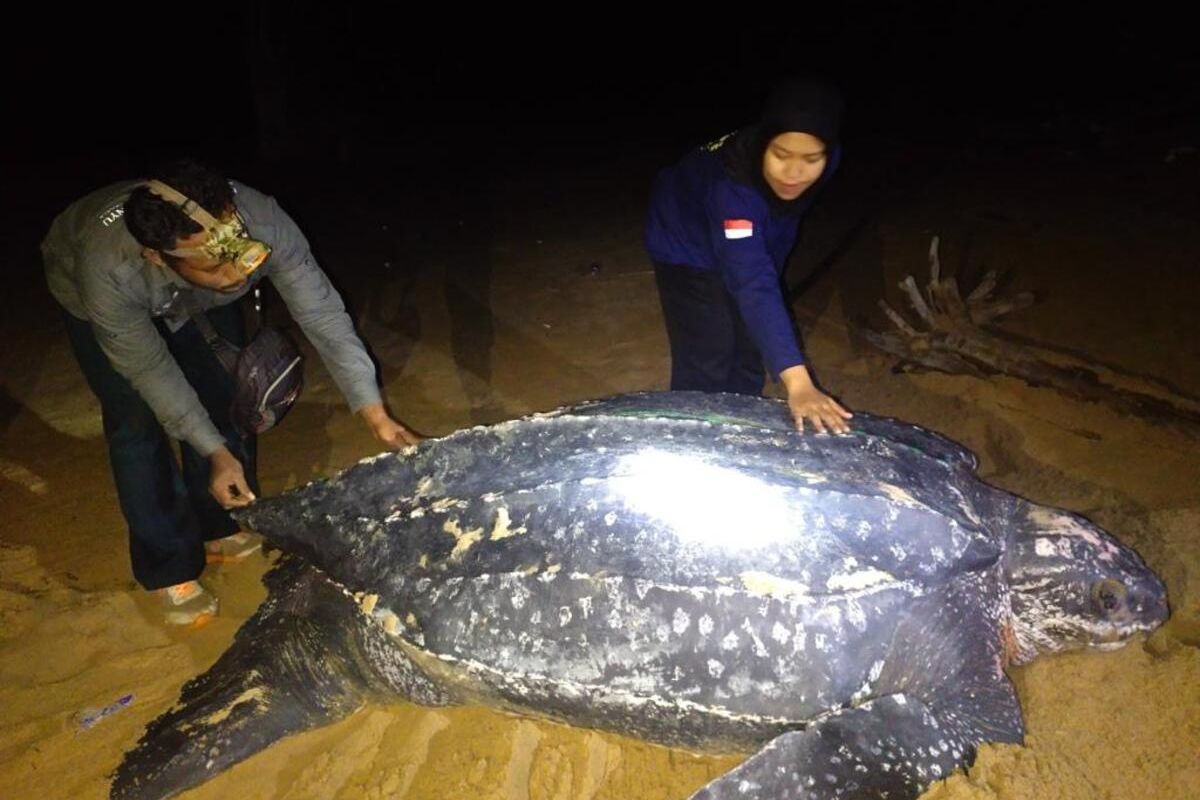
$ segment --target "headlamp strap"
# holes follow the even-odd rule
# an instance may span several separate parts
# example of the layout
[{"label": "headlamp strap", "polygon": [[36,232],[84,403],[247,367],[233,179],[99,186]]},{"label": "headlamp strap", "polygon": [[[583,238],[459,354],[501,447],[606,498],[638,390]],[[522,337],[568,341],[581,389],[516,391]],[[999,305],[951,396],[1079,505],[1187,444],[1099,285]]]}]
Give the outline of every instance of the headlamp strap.
[{"label": "headlamp strap", "polygon": [[144,185],[154,194],[175,205],[187,216],[199,224],[207,231],[212,230],[220,224],[212,215],[197,203],[163,182],[156,180],[149,180]]}]

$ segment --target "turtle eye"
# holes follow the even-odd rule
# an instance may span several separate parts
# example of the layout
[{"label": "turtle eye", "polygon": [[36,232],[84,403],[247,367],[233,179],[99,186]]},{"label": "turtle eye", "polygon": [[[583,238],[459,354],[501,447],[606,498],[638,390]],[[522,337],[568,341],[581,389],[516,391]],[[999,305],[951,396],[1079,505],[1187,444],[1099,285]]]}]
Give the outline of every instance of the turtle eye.
[{"label": "turtle eye", "polygon": [[1093,601],[1099,610],[1108,613],[1118,610],[1123,605],[1127,592],[1126,587],[1121,582],[1114,579],[1104,579],[1094,584],[1091,592]]}]

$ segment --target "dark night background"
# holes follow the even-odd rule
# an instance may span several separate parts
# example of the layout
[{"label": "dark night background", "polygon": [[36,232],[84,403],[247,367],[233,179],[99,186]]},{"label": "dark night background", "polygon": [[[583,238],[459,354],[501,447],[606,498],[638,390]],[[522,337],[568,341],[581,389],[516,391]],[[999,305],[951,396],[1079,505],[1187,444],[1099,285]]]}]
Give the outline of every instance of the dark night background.
[{"label": "dark night background", "polygon": [[[653,173],[693,147],[754,119],[771,82],[787,73],[817,72],[835,81],[847,97],[842,168],[808,220],[788,279],[799,294],[825,272],[838,276],[848,314],[869,315],[880,292],[880,221],[957,181],[956,192],[1003,183],[1029,202],[1068,187],[1060,205],[1099,195],[1176,218],[1195,218],[1200,202],[1200,56],[1182,20],[1146,4],[1110,13],[1079,4],[844,4],[660,15],[586,6],[543,16],[515,12],[379,8],[257,3],[216,7],[36,11],[11,29],[15,43],[6,53],[2,254],[10,276],[3,314],[15,325],[56,312],[43,282],[36,246],[57,211],[92,188],[140,174],[161,158],[190,155],[276,196],[299,223],[353,312],[370,303],[403,337],[421,338],[411,291],[424,258],[449,259],[446,300],[458,322],[454,354],[461,367],[487,380],[493,263],[487,250],[503,235],[534,239],[534,225],[553,217],[563,235],[595,236],[593,219],[604,219],[630,241],[637,239]],[[948,235],[970,241],[977,223],[948,223]]]},{"label": "dark night background", "polygon": [[1068,146],[1095,158],[1098,170],[1147,156],[1160,160],[1163,147],[1188,144],[1200,121],[1200,56],[1182,19],[1143,3],[1107,12],[1088,4],[866,3],[735,9],[650,22],[647,11],[581,7],[541,16],[467,11],[368,10],[364,4],[302,6],[260,2],[137,14],[126,8],[76,10],[11,26],[6,61],[6,199],[27,211],[55,209],[94,183],[135,173],[158,156],[190,153],[252,180],[283,172],[301,193],[322,175],[405,195],[431,189],[465,195],[493,176],[560,165],[590,166],[624,160],[651,169],[687,147],[752,119],[770,79],[787,72],[817,70],[841,84],[849,102],[844,128],[849,160],[907,146],[935,163],[938,149]]},{"label": "dark night background", "polygon": [[[723,9],[705,14],[641,10],[575,7],[557,14],[407,8],[369,9],[363,4],[300,6],[260,2],[170,11],[96,8],[48,13],[10,28],[16,45],[7,51],[3,255],[10,274],[9,311],[49,307],[35,248],[54,214],[72,200],[104,182],[139,174],[160,157],[190,154],[278,197],[308,235],[325,268],[342,287],[370,286],[382,260],[408,270],[418,249],[485,249],[499,225],[494,187],[521,184],[532,216],[548,208],[569,219],[619,207],[636,227],[653,173],[689,148],[752,120],[771,81],[786,73],[818,71],[841,85],[847,98],[843,169],[805,230],[811,244],[791,280],[798,287],[821,266],[837,268],[837,253],[891,210],[901,209],[940,176],[989,158],[1012,180],[1079,181],[1080,191],[1125,194],[1185,217],[1196,212],[1200,133],[1200,60],[1189,29],[1173,13],[1143,4],[1106,12],[1085,4],[882,3]],[[1048,157],[1069,177],[1043,172]],[[490,279],[465,270],[464,285]]]},{"label": "dark night background", "polygon": [[[296,218],[351,307],[368,302],[385,278],[395,290],[379,305],[405,306],[423,254],[449,255],[448,304],[459,319],[487,317],[493,268],[487,250],[527,210],[529,219],[555,218],[566,234],[615,213],[630,240],[640,237],[641,218],[654,172],[692,147],[753,120],[771,82],[787,73],[817,72],[839,84],[847,99],[842,168],[807,222],[789,280],[801,295],[816,276],[840,273],[851,314],[869,313],[880,290],[881,246],[870,241],[882,219],[933,193],[940,179],[958,179],[958,192],[998,182],[1041,202],[1065,186],[1064,204],[1100,196],[1175,218],[1194,218],[1200,202],[1200,57],[1186,25],[1171,13],[1145,4],[1110,13],[1079,4],[851,4],[668,14],[579,7],[557,14],[414,10],[256,2],[243,6],[53,11],[11,28],[17,42],[7,52],[4,218],[0,246],[11,279],[5,302],[8,317],[54,312],[38,264],[37,243],[60,207],[103,183],[141,174],[160,158],[189,154],[271,194]],[[455,342],[457,362],[485,379],[492,332],[488,323]],[[404,328],[410,312],[385,312],[413,340],[421,331]],[[973,230],[948,230],[966,241]]]}]

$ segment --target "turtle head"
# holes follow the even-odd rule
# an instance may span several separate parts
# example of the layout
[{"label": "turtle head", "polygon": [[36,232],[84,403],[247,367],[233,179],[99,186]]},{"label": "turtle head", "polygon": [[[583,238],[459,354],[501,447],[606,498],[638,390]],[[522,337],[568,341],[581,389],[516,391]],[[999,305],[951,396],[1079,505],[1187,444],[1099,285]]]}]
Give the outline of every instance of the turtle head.
[{"label": "turtle head", "polygon": [[1032,504],[1022,504],[1016,512],[1015,529],[1006,556],[1011,597],[1013,646],[1012,661],[1024,663],[1041,653],[1082,647],[1119,648],[1132,634],[1156,628],[1168,618],[1167,594],[1163,583],[1143,562],[1136,553],[1081,516]]}]

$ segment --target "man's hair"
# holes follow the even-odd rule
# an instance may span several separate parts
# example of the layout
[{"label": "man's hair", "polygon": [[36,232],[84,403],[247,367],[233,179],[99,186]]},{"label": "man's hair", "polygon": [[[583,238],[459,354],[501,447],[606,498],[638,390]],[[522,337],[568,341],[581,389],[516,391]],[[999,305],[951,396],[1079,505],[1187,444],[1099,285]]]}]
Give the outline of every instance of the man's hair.
[{"label": "man's hair", "polygon": [[[131,234],[142,246],[161,251],[175,249],[177,240],[199,233],[203,228],[172,203],[153,193],[146,186],[137,186],[125,203],[124,221]],[[214,217],[219,217],[233,205],[233,191],[227,179],[209,168],[188,158],[167,163],[152,171],[150,178],[161,181],[199,204]]]}]

